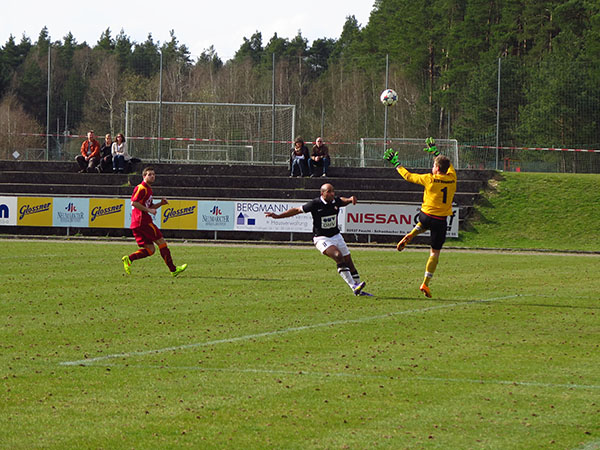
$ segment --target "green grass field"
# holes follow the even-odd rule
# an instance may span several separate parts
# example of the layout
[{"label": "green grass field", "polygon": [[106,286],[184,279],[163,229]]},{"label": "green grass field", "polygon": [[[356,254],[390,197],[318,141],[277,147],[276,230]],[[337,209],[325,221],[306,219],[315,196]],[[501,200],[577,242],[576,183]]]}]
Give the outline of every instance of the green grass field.
[{"label": "green grass field", "polygon": [[1,379],[0,448],[292,448],[595,449],[600,448],[600,321],[598,255],[526,254],[444,251],[432,285],[433,299],[424,299],[418,290],[427,256],[426,250],[353,249],[354,259],[375,298],[354,297],[335,271],[335,264],[312,248],[170,245],[176,263],[188,262],[190,268],[178,279],[171,278],[159,255],[134,263],[132,276],[124,275],[119,257],[136,249],[134,243],[2,241],[0,308],[0,373]]},{"label": "green grass field", "polygon": [[589,251],[600,252],[600,210],[596,207],[600,190],[600,176],[595,174],[519,173],[501,173],[496,187],[485,194],[485,198],[476,207],[477,213],[466,231],[460,231],[458,240],[449,240],[447,244],[472,248],[477,247],[530,249],[546,249],[566,251]]}]

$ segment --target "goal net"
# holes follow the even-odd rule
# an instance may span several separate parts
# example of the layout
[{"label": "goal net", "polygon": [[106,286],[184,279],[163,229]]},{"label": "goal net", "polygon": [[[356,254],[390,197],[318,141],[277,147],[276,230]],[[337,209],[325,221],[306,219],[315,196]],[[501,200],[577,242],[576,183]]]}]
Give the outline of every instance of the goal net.
[{"label": "goal net", "polygon": [[126,133],[130,155],[147,161],[182,161],[214,163],[227,163],[288,164],[291,145],[294,138],[295,105],[245,104],[143,101],[126,101]]},{"label": "goal net", "polygon": [[231,164],[239,163],[254,164],[254,147],[251,145],[236,145],[216,143],[212,144],[188,144],[186,148],[178,148],[176,141],[169,149],[169,153],[168,162],[205,163],[224,163]]},{"label": "goal net", "polygon": [[[425,168],[430,169],[432,165],[432,155],[422,150],[426,147],[425,138],[389,138],[385,140],[382,138],[361,138],[358,158],[361,167],[381,167],[386,164],[383,158],[383,154],[387,148],[392,148],[398,152],[401,163],[408,168]],[[436,145],[441,154],[446,155],[451,161],[455,168],[459,168],[459,162],[458,145],[457,140],[451,139],[436,139]]]}]

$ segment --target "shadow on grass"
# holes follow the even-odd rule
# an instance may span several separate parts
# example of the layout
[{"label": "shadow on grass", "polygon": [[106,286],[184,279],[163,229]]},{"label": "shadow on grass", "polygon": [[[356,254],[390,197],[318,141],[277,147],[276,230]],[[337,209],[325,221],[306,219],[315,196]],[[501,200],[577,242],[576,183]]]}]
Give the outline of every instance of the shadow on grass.
[{"label": "shadow on grass", "polygon": [[431,298],[420,297],[417,295],[412,297],[394,296],[381,296],[374,293],[374,299],[380,300],[422,302],[428,302],[423,304],[424,308],[429,308],[435,306],[435,303],[453,303],[457,306],[461,306],[475,304],[490,305],[495,304],[503,306],[511,306],[525,308],[525,307],[540,308],[558,308],[571,309],[594,310],[600,310],[600,306],[586,305],[569,305],[561,304],[539,303],[523,303],[509,302],[501,300],[471,299],[458,299],[436,298],[435,296]]},{"label": "shadow on grass", "polygon": [[186,274],[184,278],[203,279],[219,280],[240,281],[250,281],[273,282],[289,282],[289,279],[272,279],[268,278],[246,277],[233,277],[213,276],[191,275]]},{"label": "shadow on grass", "polygon": [[504,302],[501,304],[506,305],[524,307],[532,307],[555,308],[578,309],[585,309],[600,310],[600,306],[595,306],[575,305],[553,304],[548,304],[526,303],[527,304],[519,303],[506,303]]}]

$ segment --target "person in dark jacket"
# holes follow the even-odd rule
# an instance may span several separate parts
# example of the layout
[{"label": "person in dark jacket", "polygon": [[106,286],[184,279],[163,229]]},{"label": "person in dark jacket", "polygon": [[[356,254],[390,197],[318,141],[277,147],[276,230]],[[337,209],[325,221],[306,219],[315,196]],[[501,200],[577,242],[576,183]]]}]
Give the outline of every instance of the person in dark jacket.
[{"label": "person in dark jacket", "polygon": [[308,164],[309,157],[309,152],[302,138],[297,137],[294,142],[294,146],[291,152],[290,167],[291,171],[290,176],[294,177],[299,175],[303,177],[306,177],[310,175]]}]

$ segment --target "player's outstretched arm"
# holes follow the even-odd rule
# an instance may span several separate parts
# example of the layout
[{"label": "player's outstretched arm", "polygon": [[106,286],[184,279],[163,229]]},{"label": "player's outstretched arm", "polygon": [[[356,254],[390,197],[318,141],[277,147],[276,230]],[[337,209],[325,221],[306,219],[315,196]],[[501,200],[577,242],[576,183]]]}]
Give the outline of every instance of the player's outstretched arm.
[{"label": "player's outstretched arm", "polygon": [[398,153],[391,148],[388,148],[384,153],[383,159],[387,160],[389,162],[397,168],[402,165],[400,164]]},{"label": "player's outstretched arm", "polygon": [[343,206],[345,206],[351,203],[355,206],[357,202],[357,198],[354,196],[352,196],[348,198],[344,197],[340,197],[341,200],[343,204]]},{"label": "player's outstretched arm", "polygon": [[294,207],[296,208],[291,208],[287,210],[280,214],[278,214],[271,212],[267,212],[266,211],[265,216],[270,218],[277,219],[285,218],[294,216],[298,214],[304,213],[304,210],[300,207]]},{"label": "player's outstretched arm", "polygon": [[157,202],[152,205],[152,208],[156,208],[155,209],[164,205],[167,205],[168,203],[167,199],[163,197],[160,202]]},{"label": "player's outstretched arm", "polygon": [[422,150],[431,153],[435,156],[439,156],[440,152],[437,148],[435,141],[435,139],[431,137],[428,137],[425,142],[427,146]]}]

